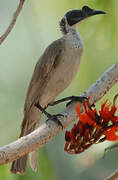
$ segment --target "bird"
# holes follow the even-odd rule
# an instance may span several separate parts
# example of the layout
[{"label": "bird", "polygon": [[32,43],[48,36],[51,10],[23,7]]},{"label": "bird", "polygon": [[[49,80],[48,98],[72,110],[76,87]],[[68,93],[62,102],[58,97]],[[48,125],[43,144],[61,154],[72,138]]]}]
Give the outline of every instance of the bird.
[{"label": "bird", "polygon": [[[82,58],[83,52],[84,47],[82,38],[79,33],[77,29],[81,22],[92,16],[102,14],[106,14],[104,11],[93,9],[87,6],[83,6],[81,9],[77,9],[69,10],[62,18],[59,24],[62,33],[62,37],[54,41],[46,48],[44,52],[39,59],[36,64],[28,89],[24,106],[24,117],[21,126],[21,132],[19,137],[26,136],[40,126],[40,121],[42,113],[46,113],[45,109],[47,108],[49,104],[53,103],[56,97],[67,88],[75,77],[79,69],[80,63]],[[13,161],[10,168],[11,172],[15,174],[17,173],[24,174],[26,169],[28,154],[18,159]],[[34,151],[30,153],[30,162],[31,168],[36,172],[38,168],[38,151]],[[54,116],[47,113],[52,119],[56,121],[56,118],[53,118]]]}]

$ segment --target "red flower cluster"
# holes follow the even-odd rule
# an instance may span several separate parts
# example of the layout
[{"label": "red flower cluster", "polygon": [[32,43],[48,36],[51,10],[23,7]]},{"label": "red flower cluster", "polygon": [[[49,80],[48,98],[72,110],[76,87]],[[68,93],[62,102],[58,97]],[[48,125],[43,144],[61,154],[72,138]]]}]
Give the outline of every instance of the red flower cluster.
[{"label": "red flower cluster", "polygon": [[108,104],[108,101],[105,101],[104,105],[103,103],[100,110],[99,109],[99,114],[96,109],[97,108],[92,108],[88,105],[88,101],[86,100],[84,103],[84,111],[82,114],[80,111],[80,103],[75,109],[79,118],[79,120],[77,124],[74,124],[74,127],[70,130],[72,131],[66,131],[65,136],[66,143],[65,144],[64,150],[71,154],[75,154],[80,153],[84,151],[90,147],[91,145],[102,142],[106,140],[113,141],[118,141],[118,136],[116,133],[118,130],[118,116],[115,115],[115,114],[118,109],[115,104],[115,96],[113,105]]}]

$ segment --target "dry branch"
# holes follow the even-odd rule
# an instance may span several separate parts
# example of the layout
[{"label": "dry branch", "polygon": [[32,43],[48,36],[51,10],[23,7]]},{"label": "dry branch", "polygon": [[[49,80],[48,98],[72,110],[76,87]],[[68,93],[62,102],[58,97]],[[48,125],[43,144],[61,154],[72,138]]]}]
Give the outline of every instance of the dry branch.
[{"label": "dry branch", "polygon": [[106,179],[107,180],[118,180],[118,168],[111,176]]},{"label": "dry branch", "polygon": [[[53,138],[55,136],[61,131],[62,131],[62,128],[58,126],[53,122],[51,121],[47,121],[49,122],[45,123],[42,125],[40,127],[30,134],[21,138],[16,141],[12,143],[7,145],[0,148],[0,164],[4,164],[14,160],[22,156],[23,155],[28,153],[37,149]],[[92,104],[94,103],[104,96],[105,93],[117,82],[118,82],[118,63],[116,63],[116,64],[109,68],[93,85],[85,92],[82,95],[90,96],[90,104]],[[77,104],[74,102],[70,104],[62,114],[65,116],[63,117],[61,117],[60,120],[65,128],[71,124],[71,123],[77,119],[77,117],[74,107]]]},{"label": "dry branch", "polygon": [[22,9],[23,5],[25,1],[26,0],[20,0],[19,4],[16,10],[10,23],[8,27],[4,33],[0,38],[0,46],[3,42],[7,37],[13,28],[20,13]]}]

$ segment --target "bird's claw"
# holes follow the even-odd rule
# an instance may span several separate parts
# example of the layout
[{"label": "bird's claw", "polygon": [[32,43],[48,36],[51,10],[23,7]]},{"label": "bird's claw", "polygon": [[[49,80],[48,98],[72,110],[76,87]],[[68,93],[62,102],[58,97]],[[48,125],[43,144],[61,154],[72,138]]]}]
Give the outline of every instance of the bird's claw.
[{"label": "bird's claw", "polygon": [[58,125],[62,127],[63,129],[63,124],[61,122],[58,118],[60,116],[64,117],[63,116],[65,115],[59,114],[53,115],[49,114],[47,122],[49,120],[50,120],[54,122]]}]

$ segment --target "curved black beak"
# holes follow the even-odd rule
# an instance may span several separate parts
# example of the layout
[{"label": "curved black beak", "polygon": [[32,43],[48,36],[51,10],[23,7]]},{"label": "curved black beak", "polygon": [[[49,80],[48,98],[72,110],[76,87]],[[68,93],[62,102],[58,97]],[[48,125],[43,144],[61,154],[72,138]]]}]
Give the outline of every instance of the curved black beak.
[{"label": "curved black beak", "polygon": [[106,12],[99,10],[93,10],[92,14],[90,16],[94,15],[105,14],[106,14]]},{"label": "curved black beak", "polygon": [[95,15],[104,14],[106,14],[106,12],[100,10],[92,9],[87,6],[84,6],[81,11],[82,11],[82,17],[85,18]]}]

